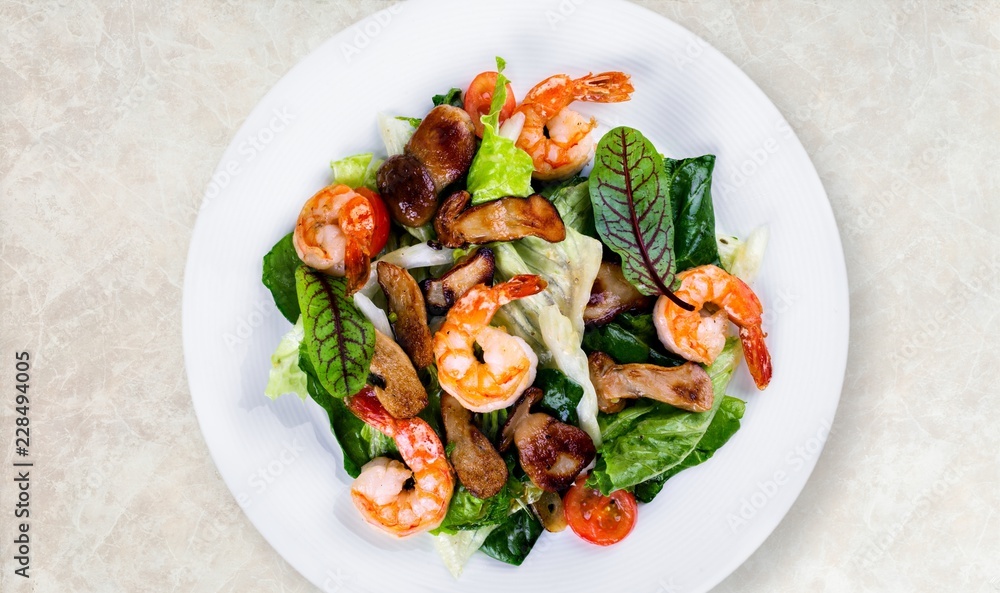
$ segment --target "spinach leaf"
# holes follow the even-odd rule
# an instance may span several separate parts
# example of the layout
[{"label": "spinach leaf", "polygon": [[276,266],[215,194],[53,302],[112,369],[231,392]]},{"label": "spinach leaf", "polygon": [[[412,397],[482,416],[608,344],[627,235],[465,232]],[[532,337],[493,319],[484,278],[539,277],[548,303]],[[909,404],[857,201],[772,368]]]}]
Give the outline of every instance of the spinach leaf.
[{"label": "spinach leaf", "polygon": [[447,513],[440,526],[431,533],[454,533],[458,531],[473,530],[492,525],[500,525],[506,521],[509,512],[511,500],[510,491],[506,484],[496,495],[486,499],[480,499],[467,490],[459,483],[454,492]]},{"label": "spinach leaf", "polygon": [[289,233],[277,242],[263,258],[262,282],[270,291],[277,307],[284,317],[294,324],[298,318],[300,310],[296,289],[295,271],[302,263],[295,250],[292,240],[293,234]]},{"label": "spinach leaf", "polygon": [[307,390],[312,399],[327,412],[332,431],[343,452],[343,463],[345,471],[351,476],[356,478],[360,473],[362,466],[376,457],[397,453],[394,441],[355,416],[347,407],[342,399],[331,396],[322,385],[318,378],[303,344],[300,348],[299,365],[307,377]]},{"label": "spinach leaf", "polygon": [[578,384],[570,379],[562,371],[547,368],[538,371],[535,382],[535,386],[541,389],[544,395],[539,403],[538,407],[562,422],[578,426],[577,406],[584,394],[583,388]]},{"label": "spinach leaf", "polygon": [[715,160],[715,155],[705,155],[700,157],[678,160],[664,158],[664,166],[670,177],[670,192],[674,226],[674,248],[677,271],[707,264],[719,265],[719,255],[716,242],[714,210],[711,195],[711,183]]},{"label": "spinach leaf", "polygon": [[683,359],[665,350],[657,336],[651,313],[628,313],[620,314],[614,321],[603,326],[586,328],[583,340],[583,347],[588,353],[598,351],[608,353],[618,364],[648,363],[669,367],[684,363]]},{"label": "spinach leaf", "polygon": [[713,383],[714,401],[712,409],[701,413],[688,412],[660,402],[644,399],[617,414],[599,416],[603,442],[599,450],[598,460],[587,483],[591,487],[598,488],[606,495],[615,490],[629,488],[664,473],[682,462],[695,448],[707,430],[724,399],[724,391],[739,360],[739,341],[732,337],[714,363],[706,369]]},{"label": "spinach leaf", "polygon": [[704,435],[695,448],[680,464],[655,477],[636,485],[634,492],[637,499],[648,504],[660,492],[666,480],[683,470],[705,462],[733,436],[740,427],[740,422],[745,410],[745,403],[737,398],[726,396],[723,400]]},{"label": "spinach leaf", "polygon": [[692,310],[691,306],[674,296],[669,287],[675,283],[676,261],[674,250],[674,233],[670,189],[670,176],[664,168],[663,159],[647,138],[634,128],[618,127],[608,132],[599,142],[589,185],[597,230],[604,244],[621,257],[624,276],[642,293],[648,295],[663,294],[687,310]]},{"label": "spinach leaf", "polygon": [[334,397],[341,398],[354,394],[364,386],[368,378],[370,362],[374,353],[375,333],[372,323],[358,310],[348,292],[346,279],[327,276],[302,265],[295,272],[297,291],[304,324],[304,336],[303,343],[316,374],[325,389]]},{"label": "spinach leaf", "polygon": [[493,558],[512,565],[520,566],[530,552],[541,533],[543,528],[540,522],[529,509],[524,508],[506,517],[506,521],[490,533],[480,548],[482,552]]},{"label": "spinach leaf", "polygon": [[433,95],[432,100],[434,106],[437,106],[445,104],[456,107],[463,108],[464,104],[462,96],[462,89],[453,87],[446,94]]}]

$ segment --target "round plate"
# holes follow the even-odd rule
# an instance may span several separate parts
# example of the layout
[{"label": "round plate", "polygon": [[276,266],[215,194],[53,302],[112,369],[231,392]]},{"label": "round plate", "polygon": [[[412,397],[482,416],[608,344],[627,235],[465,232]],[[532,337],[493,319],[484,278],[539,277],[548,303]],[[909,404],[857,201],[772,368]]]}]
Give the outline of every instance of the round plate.
[{"label": "round plate", "polygon": [[[671,593],[707,591],[742,563],[776,527],[803,487],[817,459],[836,410],[847,358],[848,296],[844,259],[835,222],[819,179],[801,144],[772,103],[736,66],[689,31],[642,8],[623,2],[411,0],[380,12],[337,34],[290,71],[251,113],[221,160],[195,227],[186,270],[183,309],[184,350],[193,402],[208,446],[222,476],[253,523],[284,558],[324,591],[418,591],[605,590]],[[521,567],[511,567],[477,553],[456,582],[434,553],[429,534],[397,541],[364,525],[349,500],[350,481],[322,409],[289,395],[272,402],[263,395],[272,351],[288,327],[260,282],[261,258],[293,226],[302,202],[330,180],[328,161],[360,152],[382,150],[376,129],[377,111],[419,117],[429,111],[432,95],[465,85],[480,71],[493,69],[496,55],[505,57],[517,96],[548,75],[622,70],[633,75],[634,100],[612,105],[577,104],[580,111],[598,117],[602,132],[619,124],[638,128],[670,157],[717,154],[713,193],[719,229],[742,237],[761,224],[769,226],[771,242],[755,288],[765,306],[775,377],[765,393],[755,391],[744,366],[737,373],[729,393],[748,401],[742,429],[712,460],[672,478],[655,501],[641,507],[636,529],[625,541],[609,548],[592,547],[570,533],[544,534]]]}]

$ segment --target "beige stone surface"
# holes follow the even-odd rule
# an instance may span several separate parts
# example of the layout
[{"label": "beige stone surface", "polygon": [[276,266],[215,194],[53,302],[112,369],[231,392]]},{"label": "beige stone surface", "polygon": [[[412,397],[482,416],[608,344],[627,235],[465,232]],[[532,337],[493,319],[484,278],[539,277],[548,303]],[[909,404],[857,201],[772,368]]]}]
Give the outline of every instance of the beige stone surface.
[{"label": "beige stone surface", "polygon": [[[327,37],[389,4],[382,2],[295,2],[264,0],[213,2],[0,1],[0,437],[0,569],[0,591],[310,591],[314,588],[273,551],[245,518],[210,460],[191,406],[183,365],[179,311],[186,250],[204,189],[222,153],[251,109],[285,72]],[[784,113],[820,171],[844,239],[852,301],[851,349],[843,397],[832,434],[811,480],[785,520],[753,556],[717,588],[717,592],[844,591],[1000,591],[1000,238],[1000,5],[990,0],[946,1],[766,2],[643,2],[703,37],[747,72]],[[12,370],[14,351],[32,353],[33,559],[31,581],[12,576]]]}]

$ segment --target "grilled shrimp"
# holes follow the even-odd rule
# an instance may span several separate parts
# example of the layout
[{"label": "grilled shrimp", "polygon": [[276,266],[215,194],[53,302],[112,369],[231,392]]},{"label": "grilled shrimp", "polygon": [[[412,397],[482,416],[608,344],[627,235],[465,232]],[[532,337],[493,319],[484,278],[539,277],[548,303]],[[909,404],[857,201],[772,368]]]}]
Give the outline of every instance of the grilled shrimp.
[{"label": "grilled shrimp", "polygon": [[[347,405],[356,416],[393,439],[406,465],[384,457],[375,458],[363,466],[351,489],[352,500],[364,519],[374,526],[399,538],[436,528],[444,518],[454,489],[454,476],[440,439],[428,423],[419,418],[394,419],[382,406],[370,387],[366,387],[348,400]],[[406,483],[412,478],[413,488],[405,488]]]},{"label": "grilled shrimp", "polygon": [[713,265],[703,265],[677,274],[681,284],[675,295],[695,307],[694,311],[687,311],[661,295],[655,305],[653,317],[659,339],[666,348],[692,361],[711,364],[721,352],[725,344],[726,322],[727,318],[739,327],[739,333],[748,367],[758,388],[763,389],[768,385],[772,372],[770,356],[764,340],[766,336],[761,327],[763,310],[759,299],[748,285],[738,278]]},{"label": "grilled shrimp", "polygon": [[621,72],[596,73],[575,79],[563,74],[551,76],[538,84],[529,91],[511,118],[523,116],[524,122],[516,144],[533,158],[536,179],[547,180],[566,178],[580,171],[590,159],[596,145],[590,133],[598,124],[594,118],[589,119],[567,108],[573,101],[598,102],[619,102],[629,100],[634,89],[629,80],[629,76]]},{"label": "grilled shrimp", "polygon": [[[481,284],[469,289],[450,309],[443,324],[434,337],[434,352],[438,370],[438,378],[442,388],[457,399],[467,409],[476,412],[488,412],[510,406],[534,380],[537,366],[537,356],[522,338],[508,334],[504,328],[489,326],[491,320],[500,307],[514,300],[536,294],[545,288],[546,282],[536,275],[518,275],[505,282],[492,287]],[[475,353],[476,344],[482,349],[481,362]]]},{"label": "grilled shrimp", "polygon": [[362,285],[368,280],[370,269],[370,248],[375,228],[375,218],[373,209],[368,199],[345,185],[331,185],[320,190],[305,203],[299,215],[293,235],[293,243],[299,257],[305,264],[329,275],[346,277],[352,290]]}]

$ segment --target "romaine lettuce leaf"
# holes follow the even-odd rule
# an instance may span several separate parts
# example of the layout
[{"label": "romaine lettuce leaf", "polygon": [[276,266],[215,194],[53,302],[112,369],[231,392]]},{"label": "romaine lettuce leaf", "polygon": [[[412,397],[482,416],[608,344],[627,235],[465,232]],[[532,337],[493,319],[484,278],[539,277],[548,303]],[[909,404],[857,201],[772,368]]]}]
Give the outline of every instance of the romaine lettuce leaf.
[{"label": "romaine lettuce leaf", "polygon": [[604,494],[631,487],[660,475],[681,463],[696,447],[705,434],[724,399],[725,389],[740,358],[739,339],[731,338],[713,364],[706,369],[713,383],[714,401],[712,410],[700,413],[688,412],[663,403],[643,398],[618,414],[600,415],[599,421],[604,442],[598,450],[598,460],[587,485],[600,489]]},{"label": "romaine lettuce leaf", "polygon": [[500,525],[490,525],[474,530],[460,531],[453,533],[439,533],[432,539],[435,549],[454,578],[458,578],[461,574],[465,565],[472,556],[482,545],[490,533],[497,529]]},{"label": "romaine lettuce leaf", "polygon": [[580,177],[575,177],[572,183],[561,186],[551,193],[550,199],[557,209],[565,225],[580,233],[594,238],[598,238],[594,220],[593,206],[590,199],[588,179]]},{"label": "romaine lettuce leaf", "polygon": [[638,500],[648,503],[660,492],[666,480],[683,470],[700,464],[711,458],[738,430],[745,410],[745,403],[737,398],[725,396],[718,410],[705,433],[692,452],[679,464],[659,475],[636,485],[634,492]]},{"label": "romaine lettuce leaf", "polygon": [[409,121],[402,120],[390,115],[379,113],[377,117],[379,131],[389,157],[402,154],[406,145],[416,130]]},{"label": "romaine lettuce leaf", "polygon": [[516,146],[515,140],[499,135],[499,113],[506,100],[506,84],[510,81],[503,75],[504,61],[497,57],[498,75],[489,113],[481,118],[484,128],[482,142],[472,161],[467,178],[467,189],[472,195],[472,204],[475,205],[508,196],[525,197],[532,193],[531,178],[534,168],[532,157]]},{"label": "romaine lettuce leaf", "polygon": [[273,400],[286,393],[294,393],[304,400],[308,398],[307,383],[307,378],[305,374],[299,367],[299,349],[304,335],[303,322],[300,316],[293,327],[282,338],[278,346],[271,357],[272,367],[269,372],[269,378],[264,394]]},{"label": "romaine lettuce leaf", "polygon": [[722,267],[727,271],[748,283],[752,282],[760,268],[769,238],[769,231],[764,225],[753,230],[744,241],[736,237],[719,234],[716,239]]},{"label": "romaine lettuce leaf", "polygon": [[333,183],[346,185],[352,188],[365,187],[373,191],[377,191],[375,185],[375,175],[383,160],[375,159],[373,153],[363,153],[344,158],[330,163],[333,175]]},{"label": "romaine lettuce leaf", "polygon": [[573,326],[569,318],[562,314],[554,304],[542,308],[538,316],[538,324],[545,344],[552,356],[552,363],[582,388],[583,393],[576,407],[576,411],[580,428],[587,432],[596,446],[600,446],[602,441],[601,433],[597,420],[598,407],[596,390],[591,382],[587,357],[580,345],[582,336]]}]

